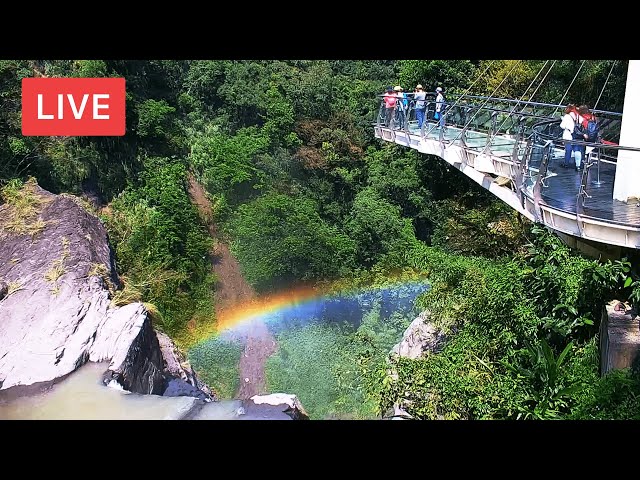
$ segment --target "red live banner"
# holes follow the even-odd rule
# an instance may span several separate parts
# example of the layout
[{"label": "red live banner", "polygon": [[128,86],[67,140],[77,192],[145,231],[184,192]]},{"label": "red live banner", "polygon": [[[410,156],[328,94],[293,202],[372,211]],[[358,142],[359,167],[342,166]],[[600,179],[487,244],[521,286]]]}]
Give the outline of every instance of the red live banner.
[{"label": "red live banner", "polygon": [[124,136],[126,127],[125,116],[125,78],[23,78],[22,83],[22,135],[27,136]]}]

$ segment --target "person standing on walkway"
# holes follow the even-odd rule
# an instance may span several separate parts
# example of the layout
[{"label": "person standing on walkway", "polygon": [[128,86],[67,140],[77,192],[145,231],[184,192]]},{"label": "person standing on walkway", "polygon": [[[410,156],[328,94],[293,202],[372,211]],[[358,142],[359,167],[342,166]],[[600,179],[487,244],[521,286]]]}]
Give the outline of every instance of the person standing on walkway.
[{"label": "person standing on walkway", "polygon": [[581,146],[570,142],[573,140],[581,140],[575,138],[574,135],[576,124],[579,124],[582,120],[574,104],[569,104],[565,109],[565,113],[561,120],[560,127],[563,131],[562,138],[565,142],[565,151],[564,162],[561,166],[564,168],[571,168],[572,164],[571,160],[572,154],[575,158],[576,171],[580,169],[582,156],[582,151]]},{"label": "person standing on walkway", "polygon": [[401,86],[394,86],[394,90],[398,98],[397,109],[396,107],[397,113],[397,121],[399,128],[403,128],[406,116],[406,113],[408,105],[408,99]]},{"label": "person standing on walkway", "polygon": [[416,117],[418,124],[418,128],[421,129],[424,122],[425,113],[426,105],[425,101],[426,97],[426,92],[424,92],[423,87],[420,83],[416,86],[416,90],[414,94],[415,107]]},{"label": "person standing on walkway", "polygon": [[[586,142],[597,143],[599,139],[599,134],[597,126],[597,120],[587,105],[583,104],[577,108],[578,113],[582,118],[582,139]],[[583,165],[587,164],[591,152],[593,151],[594,147],[582,145],[581,150]],[[593,127],[590,131],[590,121],[593,125]]]},{"label": "person standing on walkway", "polygon": [[439,128],[444,128],[444,118],[445,104],[445,100],[442,87],[438,86],[436,89],[437,97],[436,96],[435,119],[439,121]]},{"label": "person standing on walkway", "polygon": [[389,128],[393,128],[392,124],[394,116],[396,105],[398,99],[396,94],[391,86],[388,86],[385,93],[384,97],[385,109],[386,113],[385,118],[385,126]]}]

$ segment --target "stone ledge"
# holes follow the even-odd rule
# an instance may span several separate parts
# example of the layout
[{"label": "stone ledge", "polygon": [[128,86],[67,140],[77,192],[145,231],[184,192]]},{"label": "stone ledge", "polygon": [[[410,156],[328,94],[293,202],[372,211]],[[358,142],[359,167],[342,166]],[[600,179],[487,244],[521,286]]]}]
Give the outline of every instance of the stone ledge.
[{"label": "stone ledge", "polygon": [[640,318],[635,311],[627,308],[623,311],[616,311],[614,307],[621,302],[612,301],[603,308],[602,320],[600,328],[601,376],[614,369],[622,369],[630,367],[640,356]]}]

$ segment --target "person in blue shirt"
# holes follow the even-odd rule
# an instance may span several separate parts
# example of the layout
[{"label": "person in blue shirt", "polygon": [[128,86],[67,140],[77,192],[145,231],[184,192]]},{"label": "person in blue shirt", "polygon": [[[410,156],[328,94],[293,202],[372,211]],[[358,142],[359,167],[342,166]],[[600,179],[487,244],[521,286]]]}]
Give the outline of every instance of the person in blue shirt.
[{"label": "person in blue shirt", "polygon": [[426,92],[424,92],[422,84],[418,84],[415,91],[414,95],[415,105],[416,118],[418,123],[418,127],[421,129],[424,122],[425,113],[426,105],[425,101],[426,97]]}]

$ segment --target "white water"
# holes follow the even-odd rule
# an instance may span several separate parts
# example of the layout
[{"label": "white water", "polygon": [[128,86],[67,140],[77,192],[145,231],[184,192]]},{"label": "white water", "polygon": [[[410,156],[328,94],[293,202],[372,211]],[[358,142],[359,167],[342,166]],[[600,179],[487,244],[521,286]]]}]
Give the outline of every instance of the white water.
[{"label": "white water", "polygon": [[7,400],[0,390],[0,419],[98,419],[102,420],[119,419],[140,420],[151,419],[181,419],[190,413],[199,419],[237,419],[237,412],[240,405],[240,401],[212,402],[202,406],[202,402],[192,397],[164,397],[156,395],[143,395],[127,392],[121,389],[104,386],[101,382],[101,377],[106,368],[106,364],[88,363],[63,380],[42,393]]}]

